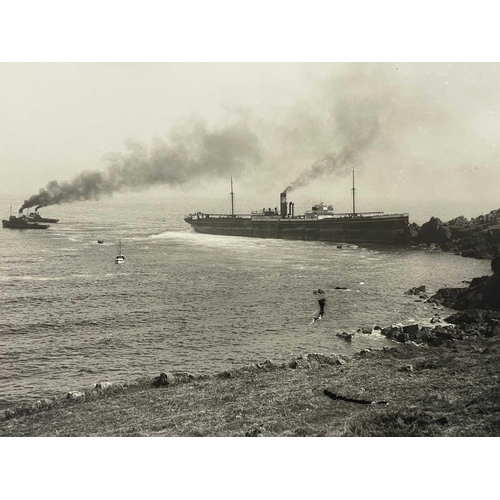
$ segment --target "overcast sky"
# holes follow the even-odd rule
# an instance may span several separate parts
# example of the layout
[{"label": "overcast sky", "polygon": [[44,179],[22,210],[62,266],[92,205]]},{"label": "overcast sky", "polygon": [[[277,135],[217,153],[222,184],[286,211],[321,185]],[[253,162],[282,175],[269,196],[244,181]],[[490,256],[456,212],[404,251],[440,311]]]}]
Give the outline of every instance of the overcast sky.
[{"label": "overcast sky", "polygon": [[229,191],[229,177],[233,175],[237,196],[246,209],[277,205],[280,191],[293,186],[288,198],[304,209],[310,202],[322,200],[337,205],[349,199],[352,171],[355,167],[360,209],[405,212],[430,211],[442,216],[475,215],[499,208],[500,168],[498,154],[500,143],[500,64],[494,63],[89,63],[0,63],[0,198],[20,204],[53,181],[70,183],[85,171],[118,176],[106,189],[139,190],[136,196],[167,197],[173,200],[225,198]]}]

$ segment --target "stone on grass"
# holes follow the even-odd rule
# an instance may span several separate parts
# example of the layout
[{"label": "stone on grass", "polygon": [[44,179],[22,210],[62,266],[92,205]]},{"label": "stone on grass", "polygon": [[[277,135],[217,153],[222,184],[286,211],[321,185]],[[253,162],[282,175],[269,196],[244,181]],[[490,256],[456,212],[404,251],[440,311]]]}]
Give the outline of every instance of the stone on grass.
[{"label": "stone on grass", "polygon": [[434,330],[434,333],[436,337],[441,338],[447,340],[451,340],[453,339],[453,335],[450,331],[445,328],[441,326],[436,326]]},{"label": "stone on grass", "polygon": [[434,337],[429,340],[429,345],[433,347],[438,347],[444,345],[445,342],[443,338],[441,337]]},{"label": "stone on grass", "polygon": [[306,369],[311,368],[311,365],[309,361],[303,356],[299,356],[288,364],[289,367],[293,369]]},{"label": "stone on grass", "polygon": [[186,382],[197,379],[195,375],[189,372],[182,371],[178,371],[173,373],[176,382]]},{"label": "stone on grass", "polygon": [[489,338],[492,337],[499,335],[500,335],[500,326],[498,325],[489,325],[485,333],[484,332],[484,336]]},{"label": "stone on grass", "polygon": [[153,386],[158,387],[163,386],[167,386],[175,384],[175,377],[169,372],[165,373],[162,373],[157,377],[154,380],[152,384]]},{"label": "stone on grass", "polygon": [[344,340],[349,341],[349,342],[352,341],[353,334],[350,334],[346,332],[341,332],[343,333],[337,333],[336,335]]},{"label": "stone on grass", "polygon": [[371,355],[373,351],[369,348],[368,348],[360,351],[359,354],[361,356],[366,356]]},{"label": "stone on grass", "polygon": [[113,384],[110,382],[99,382],[95,384],[95,388],[97,389],[104,390],[110,388]]},{"label": "stone on grass", "polygon": [[279,368],[279,365],[275,364],[272,360],[268,359],[262,363],[256,363],[255,365],[257,369],[264,370],[264,371],[275,370]]},{"label": "stone on grass", "polygon": [[67,399],[79,401],[80,400],[84,400],[85,398],[85,393],[80,391],[72,391],[67,393]]},{"label": "stone on grass", "polygon": [[16,414],[15,410],[9,409],[7,409],[4,411],[5,419],[10,419],[15,417],[16,415]]},{"label": "stone on grass", "polygon": [[339,356],[335,354],[326,355],[321,353],[310,353],[304,356],[304,357],[308,362],[320,365],[339,365]]},{"label": "stone on grass", "polygon": [[400,367],[399,371],[406,372],[413,372],[414,370],[412,365],[410,364],[406,365],[404,365]]},{"label": "stone on grass", "polygon": [[260,426],[248,430],[245,434],[245,437],[257,437],[262,435],[265,428],[263,424],[258,425]]}]

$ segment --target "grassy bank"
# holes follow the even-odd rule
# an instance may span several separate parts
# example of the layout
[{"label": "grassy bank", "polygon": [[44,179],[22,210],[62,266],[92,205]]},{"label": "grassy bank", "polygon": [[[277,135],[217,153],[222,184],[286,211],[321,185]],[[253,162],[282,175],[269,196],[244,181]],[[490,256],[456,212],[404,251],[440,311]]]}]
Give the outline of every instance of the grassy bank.
[{"label": "grassy bank", "polygon": [[[64,399],[42,402],[34,406],[9,413],[0,423],[0,436],[500,436],[500,338],[477,338],[453,342],[450,346],[434,347],[406,343],[381,351],[365,351],[350,358],[316,355],[303,356],[281,366],[268,362],[208,377],[180,373],[168,375],[167,386],[154,387],[151,380],[87,391],[76,400]],[[323,393],[328,389],[349,399],[384,400],[389,404],[361,404],[340,399],[332,400]]]}]

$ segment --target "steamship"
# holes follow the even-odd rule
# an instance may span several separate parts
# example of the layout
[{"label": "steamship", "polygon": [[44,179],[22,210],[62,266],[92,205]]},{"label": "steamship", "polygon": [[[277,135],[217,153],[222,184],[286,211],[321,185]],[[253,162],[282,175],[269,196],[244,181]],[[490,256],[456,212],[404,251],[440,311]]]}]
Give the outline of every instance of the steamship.
[{"label": "steamship", "polygon": [[287,202],[287,191],[280,193],[280,210],[264,209],[260,211],[254,211],[250,214],[234,214],[234,200],[233,183],[231,178],[231,214],[210,214],[199,212],[187,215],[184,220],[193,227],[196,232],[200,233],[233,236],[298,240],[305,240],[328,241],[340,243],[368,243],[397,244],[404,240],[405,231],[409,224],[409,214],[385,214],[381,212],[357,212],[355,202],[354,171],[353,174],[352,201],[352,212],[346,213],[336,213],[331,205],[326,205],[322,202],[313,206],[312,209],[300,215],[295,214],[293,202]]},{"label": "steamship", "polygon": [[24,215],[18,217],[10,215],[8,220],[2,220],[2,224],[3,228],[18,229],[46,229],[50,226],[47,224],[41,224],[36,222],[32,222],[28,220],[28,218]]},{"label": "steamship", "polygon": [[42,217],[39,213],[37,208],[35,211],[28,214],[28,220],[31,222],[51,223],[55,223],[59,222],[59,219],[50,218]]},{"label": "steamship", "polygon": [[[11,205],[10,215],[8,220],[2,220],[2,225],[4,228],[17,229],[46,229],[51,226],[48,224],[42,224],[39,222],[44,222],[53,221],[52,219],[36,218],[31,217],[24,214],[21,208],[19,210],[18,216],[12,216],[12,207]],[[54,219],[55,222],[59,221]]]}]

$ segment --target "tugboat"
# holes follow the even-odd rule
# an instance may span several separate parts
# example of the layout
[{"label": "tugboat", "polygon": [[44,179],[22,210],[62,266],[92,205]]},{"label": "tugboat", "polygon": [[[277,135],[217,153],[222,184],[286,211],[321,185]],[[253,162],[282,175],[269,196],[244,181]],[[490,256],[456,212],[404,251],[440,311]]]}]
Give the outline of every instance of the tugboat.
[{"label": "tugboat", "polygon": [[122,254],[122,249],[121,240],[119,240],[119,252],[117,256],[115,258],[115,263],[118,264],[124,263],[125,259],[125,258]]},{"label": "tugboat", "polygon": [[18,217],[10,215],[8,220],[2,220],[2,224],[3,228],[20,229],[46,229],[50,226],[47,224],[40,224],[36,222],[30,222],[25,215]]},{"label": "tugboat", "polygon": [[41,207],[36,207],[34,212],[29,213],[28,216],[28,221],[32,222],[45,223],[55,223],[59,222],[59,219],[47,218],[43,217],[39,214],[38,209]]}]

